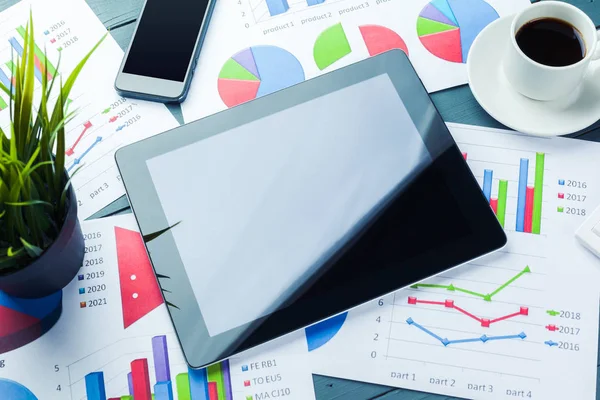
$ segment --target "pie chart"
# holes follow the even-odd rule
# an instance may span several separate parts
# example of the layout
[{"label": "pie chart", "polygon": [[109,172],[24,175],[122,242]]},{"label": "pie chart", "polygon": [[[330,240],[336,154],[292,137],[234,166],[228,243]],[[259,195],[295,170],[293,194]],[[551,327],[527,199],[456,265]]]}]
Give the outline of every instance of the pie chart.
[{"label": "pie chart", "polygon": [[0,327],[0,354],[5,353],[26,345],[36,340],[50,330],[58,320],[62,312],[62,290],[56,293],[40,299],[18,299],[10,296],[0,291]]},{"label": "pie chart", "polygon": [[301,82],[305,80],[304,70],[296,57],[286,50],[275,46],[253,46],[240,51],[227,60],[221,69],[218,80],[218,91],[221,98],[229,108],[237,105],[274,92]]},{"label": "pie chart", "polygon": [[347,312],[335,316],[311,326],[305,328],[305,334],[307,341],[308,351],[311,352],[321,347],[331,340],[339,331],[342,327],[347,317]]},{"label": "pie chart", "polygon": [[430,53],[439,58],[450,62],[461,63],[466,63],[470,48],[477,35],[489,24],[499,18],[497,11],[489,4],[483,0],[434,0],[427,4],[420,14],[417,21],[417,33],[422,44]]},{"label": "pie chart", "polygon": [[2,394],[2,399],[15,400],[38,400],[36,396],[28,389],[22,385],[16,382],[6,379],[0,378],[0,394]]},{"label": "pie chart", "polygon": [[[322,31],[315,42],[313,49],[313,57],[318,69],[323,70],[352,52],[352,49],[346,35],[344,28],[340,22]],[[362,25],[358,27],[365,45],[370,56],[374,56],[389,50],[395,49],[399,49],[403,51],[408,55],[408,49],[404,41],[395,31],[383,26],[382,25]]]}]

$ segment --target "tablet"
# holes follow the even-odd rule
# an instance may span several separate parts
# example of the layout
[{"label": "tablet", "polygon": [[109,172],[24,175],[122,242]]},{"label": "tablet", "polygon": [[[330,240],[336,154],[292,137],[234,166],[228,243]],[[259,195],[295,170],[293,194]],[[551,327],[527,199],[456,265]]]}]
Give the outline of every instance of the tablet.
[{"label": "tablet", "polygon": [[391,51],[123,148],[115,154],[118,166],[186,359],[192,368],[199,368],[351,308],[502,247],[507,239],[449,132],[404,53]]}]

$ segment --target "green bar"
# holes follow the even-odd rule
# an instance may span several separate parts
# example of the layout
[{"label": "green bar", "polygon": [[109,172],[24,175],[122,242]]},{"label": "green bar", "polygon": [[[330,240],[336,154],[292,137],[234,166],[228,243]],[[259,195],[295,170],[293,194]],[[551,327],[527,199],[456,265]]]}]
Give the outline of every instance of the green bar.
[{"label": "green bar", "polygon": [[190,388],[189,377],[187,373],[181,373],[176,376],[176,383],[178,399],[181,400],[191,400],[191,392]]},{"label": "green bar", "polygon": [[534,193],[532,223],[532,234],[540,234],[541,228],[542,210],[543,188],[543,183],[545,159],[545,154],[537,152],[536,157],[536,165],[535,172],[534,189]]},{"label": "green bar", "polygon": [[[45,55],[34,41],[34,52],[40,61],[43,68],[47,65],[48,70],[53,78],[56,74],[56,70],[50,61],[46,59]],[[21,26],[17,28],[17,31],[22,38],[25,39],[26,32],[25,27]],[[46,71],[40,71],[43,73]]]},{"label": "green bar", "polygon": [[134,396],[128,395],[126,396],[121,396],[121,400],[134,400],[133,397]]},{"label": "green bar", "polygon": [[209,382],[216,382],[217,386],[218,398],[221,399],[225,399],[225,388],[224,377],[221,369],[221,365],[219,362],[218,364],[214,364],[208,367],[207,368],[207,378]]},{"label": "green bar", "polygon": [[504,180],[499,180],[498,200],[497,211],[497,217],[502,227],[504,227],[505,223],[506,208],[507,198],[507,191],[508,181]]},{"label": "green bar", "polygon": [[5,100],[1,97],[0,98],[0,111],[5,109],[9,107],[8,106]]}]

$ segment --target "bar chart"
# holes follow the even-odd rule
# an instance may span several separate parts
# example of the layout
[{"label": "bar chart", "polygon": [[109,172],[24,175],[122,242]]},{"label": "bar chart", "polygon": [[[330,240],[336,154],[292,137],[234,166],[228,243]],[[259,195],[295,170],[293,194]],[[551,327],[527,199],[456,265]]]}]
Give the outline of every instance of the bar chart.
[{"label": "bar chart", "polygon": [[[0,70],[0,83],[8,89],[12,89],[14,94],[14,75],[16,68],[14,60],[23,55],[23,43],[26,33],[26,28],[20,25],[16,30],[17,35],[11,36],[8,40],[12,54],[12,59],[5,63]],[[56,74],[56,68],[47,58],[44,51],[42,51],[38,45],[34,43],[34,73],[37,81],[41,84],[44,74],[49,82]],[[0,111],[7,109],[9,100],[8,95],[3,93],[0,96]]]},{"label": "bar chart", "polygon": [[[138,358],[130,362],[130,372],[121,378],[126,382],[127,392],[115,397],[108,397],[103,370],[90,373],[85,376],[85,389],[88,400],[189,400],[233,400],[229,361],[225,361],[202,370],[194,370],[190,369],[186,372],[179,373],[175,375],[171,369],[166,335],[160,335],[151,338],[152,356],[152,362],[147,358]],[[153,380],[151,376],[151,369],[155,370]]]},{"label": "bar chart", "polygon": [[[34,44],[34,57],[35,71],[34,71],[36,79],[41,83],[43,75],[46,75],[49,82],[53,78],[56,73],[56,69],[52,63],[46,58],[45,53],[41,50],[37,44]],[[23,45],[16,37],[12,37],[8,40],[11,46],[16,55],[22,58],[23,50]],[[21,39],[24,40],[26,33],[25,27],[19,26],[16,30]],[[12,71],[14,67],[13,61],[9,61],[6,65]]]},{"label": "bar chart", "polygon": [[[537,152],[534,157],[520,157],[517,165],[507,164],[517,170],[517,176],[515,180],[512,176],[504,176],[497,174],[495,170],[486,166],[483,168],[482,187],[483,193],[497,217],[502,227],[519,232],[540,235],[542,230],[542,219],[544,176],[546,154],[542,152]],[[514,226],[508,226],[507,216],[510,200],[514,203],[509,207],[515,210],[514,215],[515,219]],[[467,152],[463,152],[463,156],[467,163],[471,161]],[[504,163],[502,173],[505,173],[507,163]],[[509,197],[509,191],[517,194]],[[483,160],[474,160],[479,163]]]},{"label": "bar chart", "polygon": [[303,10],[323,4],[341,0],[249,0],[250,7],[254,18],[254,22],[257,23],[291,12]]}]

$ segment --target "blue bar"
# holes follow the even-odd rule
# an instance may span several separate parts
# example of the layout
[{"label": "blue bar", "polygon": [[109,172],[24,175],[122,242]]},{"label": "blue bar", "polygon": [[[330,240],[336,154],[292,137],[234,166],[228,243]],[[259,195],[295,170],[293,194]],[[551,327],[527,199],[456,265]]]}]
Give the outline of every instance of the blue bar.
[{"label": "blue bar", "polygon": [[275,16],[281,14],[285,12],[289,9],[289,4],[288,6],[287,0],[266,0],[267,5],[271,16]]},{"label": "blue bar", "polygon": [[20,43],[16,40],[17,39],[13,37],[9,39],[9,42],[13,48],[17,53],[19,57],[22,57],[23,53],[23,48]]},{"label": "blue bar", "polygon": [[161,382],[157,383],[154,387],[154,396],[155,400],[173,400],[173,395],[172,384],[171,380],[166,382]]},{"label": "blue bar", "polygon": [[89,374],[85,376],[86,391],[87,399],[90,400],[106,400],[106,396],[104,382],[104,377],[102,372],[95,372]]},{"label": "blue bar", "polygon": [[190,384],[191,399],[195,400],[209,400],[208,386],[208,382],[206,369],[196,370],[188,368],[188,372]]},{"label": "blue bar", "polygon": [[490,201],[491,197],[492,184],[493,176],[493,171],[485,168],[484,172],[483,187],[483,192],[488,202]]},{"label": "blue bar", "polygon": [[[13,37],[9,39],[9,42],[13,48],[21,58],[23,54],[23,48],[16,38]],[[37,69],[39,68],[35,67],[34,71],[36,78],[41,84],[42,80],[42,77],[41,72]],[[29,55],[32,56],[34,55]]]},{"label": "blue bar", "polygon": [[11,86],[11,83],[10,79],[2,69],[0,69],[0,81],[6,88],[10,90]]},{"label": "blue bar", "polygon": [[307,0],[307,5],[310,6],[316,5],[324,3],[325,0]]},{"label": "blue bar", "polygon": [[520,158],[520,169],[518,187],[517,214],[516,212],[516,232],[524,232],[525,215],[526,199],[526,193],[528,177],[529,160],[525,158]]},{"label": "blue bar", "polygon": [[134,395],[133,382],[132,374],[130,371],[127,376],[128,384],[129,394],[133,396]]}]

